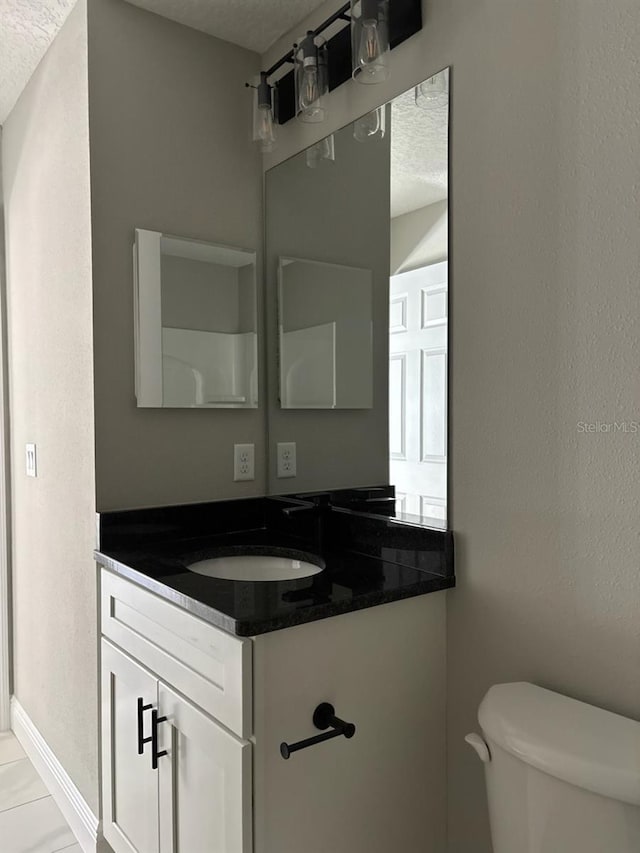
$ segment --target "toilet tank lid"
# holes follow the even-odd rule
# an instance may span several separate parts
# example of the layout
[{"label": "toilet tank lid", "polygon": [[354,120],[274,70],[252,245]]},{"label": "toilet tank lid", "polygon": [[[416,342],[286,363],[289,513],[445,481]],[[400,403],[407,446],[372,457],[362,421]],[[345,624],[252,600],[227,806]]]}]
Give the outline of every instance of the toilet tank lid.
[{"label": "toilet tank lid", "polygon": [[528,764],[559,779],[595,793],[634,805],[640,805],[640,723],[529,683],[521,682],[495,685],[489,689],[479,708],[478,719],[486,739]]}]

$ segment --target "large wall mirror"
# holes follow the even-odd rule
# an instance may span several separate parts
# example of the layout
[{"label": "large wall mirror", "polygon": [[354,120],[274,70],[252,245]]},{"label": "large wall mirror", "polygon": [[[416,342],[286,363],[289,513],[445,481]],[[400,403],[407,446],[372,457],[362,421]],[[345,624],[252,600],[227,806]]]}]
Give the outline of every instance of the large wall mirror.
[{"label": "large wall mirror", "polygon": [[257,320],[256,295],[256,254],[251,251],[136,228],[134,251],[134,281],[136,376],[136,398],[138,407],[205,408],[256,408],[258,404]]},{"label": "large wall mirror", "polygon": [[391,484],[395,487],[398,513],[426,520],[447,521],[448,185],[449,69],[444,70],[266,173],[266,308],[269,392],[268,414],[269,446],[273,455],[277,442],[297,443],[297,475],[290,480],[277,478],[276,459],[269,459],[269,493],[283,494]]}]

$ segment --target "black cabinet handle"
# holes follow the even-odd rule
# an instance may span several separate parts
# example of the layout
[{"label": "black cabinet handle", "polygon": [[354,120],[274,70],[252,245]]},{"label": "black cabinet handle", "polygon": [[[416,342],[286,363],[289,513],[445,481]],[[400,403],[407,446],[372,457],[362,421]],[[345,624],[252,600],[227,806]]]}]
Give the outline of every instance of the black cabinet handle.
[{"label": "black cabinet handle", "polygon": [[138,754],[142,755],[144,751],[144,744],[151,741],[151,737],[144,737],[144,712],[153,706],[150,704],[144,704],[143,698],[137,698],[137,732]]},{"label": "black cabinet handle", "polygon": [[168,719],[166,716],[159,717],[157,709],[152,709],[152,729],[151,733],[152,755],[152,769],[156,770],[158,766],[158,759],[163,756],[167,755],[167,750],[158,751],[158,725]]},{"label": "black cabinet handle", "polygon": [[313,716],[313,723],[315,727],[322,730],[332,728],[332,731],[311,737],[293,744],[281,743],[280,752],[284,759],[288,759],[292,753],[342,735],[348,739],[354,736],[356,729],[355,724],[346,722],[335,716],[335,708],[329,703],[322,703],[316,707]]}]

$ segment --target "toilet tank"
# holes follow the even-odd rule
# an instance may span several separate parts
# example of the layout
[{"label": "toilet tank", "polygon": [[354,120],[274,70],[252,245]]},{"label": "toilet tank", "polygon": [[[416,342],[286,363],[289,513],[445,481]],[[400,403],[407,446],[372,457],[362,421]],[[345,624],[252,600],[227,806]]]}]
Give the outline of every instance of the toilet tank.
[{"label": "toilet tank", "polygon": [[472,734],[466,738],[485,762],[485,773],[494,853],[640,853],[640,723],[527,683],[513,683],[492,686],[481,703],[478,716],[484,739]]}]

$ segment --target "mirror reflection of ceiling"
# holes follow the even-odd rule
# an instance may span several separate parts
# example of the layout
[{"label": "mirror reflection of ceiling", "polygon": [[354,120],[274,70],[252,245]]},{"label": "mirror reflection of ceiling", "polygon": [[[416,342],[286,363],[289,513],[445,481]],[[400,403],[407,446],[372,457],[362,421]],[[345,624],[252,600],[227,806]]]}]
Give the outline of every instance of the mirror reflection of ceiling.
[{"label": "mirror reflection of ceiling", "polygon": [[307,17],[311,12],[322,4],[323,0],[251,0],[127,0],[134,5],[222,39],[260,53],[265,52],[278,38]]},{"label": "mirror reflection of ceiling", "polygon": [[415,102],[414,90],[412,89],[392,101],[391,165],[391,214],[392,218],[429,205],[447,198],[448,150],[448,108],[446,104],[433,104],[427,108],[418,107]]}]

